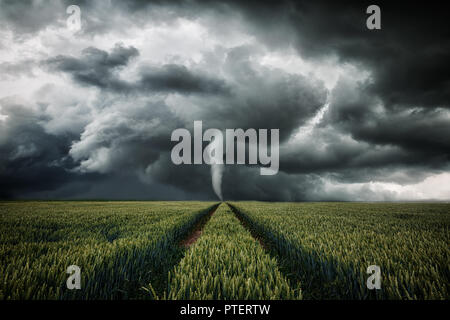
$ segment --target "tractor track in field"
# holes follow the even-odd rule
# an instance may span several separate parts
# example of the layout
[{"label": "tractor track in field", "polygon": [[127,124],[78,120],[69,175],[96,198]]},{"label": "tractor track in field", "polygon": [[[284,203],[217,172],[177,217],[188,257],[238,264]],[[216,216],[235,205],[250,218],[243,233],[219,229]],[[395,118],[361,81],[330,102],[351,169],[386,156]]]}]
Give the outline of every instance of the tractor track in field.
[{"label": "tractor track in field", "polygon": [[188,234],[188,236],[181,240],[179,244],[180,247],[186,248],[186,249],[190,247],[199,239],[202,234],[203,230],[205,226],[217,209],[221,204],[218,204],[210,210],[211,211],[194,226],[192,231]]},{"label": "tractor track in field", "polygon": [[297,287],[298,280],[295,278],[290,266],[288,264],[286,259],[283,259],[283,257],[277,250],[275,244],[271,243],[271,241],[260,234],[254,229],[241,213],[238,208],[229,203],[226,203],[233,213],[235,217],[239,220],[243,227],[251,234],[254,239],[258,241],[261,246],[267,254],[276,260],[280,271],[288,280],[292,288],[299,290]]},{"label": "tractor track in field", "polygon": [[232,205],[228,203],[226,203],[231,210],[234,214],[234,215],[240,222],[244,228],[248,231],[249,231],[253,238],[259,242],[259,244],[263,247],[266,252],[270,252],[270,248],[269,244],[265,242],[265,241],[256,231],[252,229],[245,219],[243,219],[243,218],[238,211],[239,210]]}]

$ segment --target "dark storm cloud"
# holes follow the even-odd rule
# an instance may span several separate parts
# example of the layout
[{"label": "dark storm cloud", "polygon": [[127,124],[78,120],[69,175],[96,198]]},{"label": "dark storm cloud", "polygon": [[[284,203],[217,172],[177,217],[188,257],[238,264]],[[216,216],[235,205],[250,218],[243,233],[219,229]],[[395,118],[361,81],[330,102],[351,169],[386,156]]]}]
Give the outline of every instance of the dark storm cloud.
[{"label": "dark storm cloud", "polygon": [[[405,1],[376,1],[381,8],[382,30],[369,31],[366,27],[366,7],[373,2],[361,1],[138,1],[78,2],[82,9],[83,29],[76,35],[77,39],[92,39],[107,32],[126,39],[127,32],[150,21],[159,26],[175,26],[177,18],[183,17],[203,24],[211,37],[235,29],[254,39],[258,46],[242,45],[204,50],[202,61],[150,63],[142,55],[142,48],[133,41],[133,46],[118,44],[110,50],[98,50],[95,43],[80,53],[60,55],[51,53],[41,65],[55,75],[66,75],[84,90],[96,88],[96,98],[91,103],[94,115],[77,131],[61,134],[50,133],[45,127],[47,116],[27,108],[3,102],[0,114],[9,118],[0,123],[1,180],[0,197],[28,195],[39,197],[105,197],[124,198],[120,191],[125,183],[128,198],[161,199],[213,198],[209,166],[174,166],[170,159],[172,129],[183,127],[191,129],[193,120],[203,120],[204,128],[279,128],[281,137],[280,173],[275,176],[261,177],[257,169],[245,166],[226,166],[223,182],[223,192],[226,199],[292,200],[317,200],[396,199],[393,194],[364,187],[357,191],[330,187],[325,180],[341,183],[394,182],[401,184],[416,183],[433,174],[449,171],[450,97],[450,35],[448,31],[449,12],[436,1],[421,5]],[[30,37],[48,27],[65,24],[67,2],[21,1],[0,0],[0,27],[14,32],[14,38]],[[270,52],[292,48],[308,63],[319,67],[328,57],[335,57],[340,67],[349,64],[371,76],[360,81],[349,75],[342,76],[330,93],[321,81],[311,76],[287,72],[260,64],[255,57],[264,50]],[[26,65],[16,61],[0,63],[3,77],[29,76]],[[306,125],[329,102],[322,118],[310,128],[309,136],[291,140],[299,127]]]},{"label": "dark storm cloud", "polygon": [[180,65],[171,64],[169,65],[164,65],[158,68],[146,68],[142,71],[140,82],[136,85],[139,90],[146,90],[162,92],[178,92],[183,94],[196,93],[227,93],[228,89],[226,86],[225,81],[202,75],[193,73],[184,66]]},{"label": "dark storm cloud", "polygon": [[373,120],[374,123],[367,123],[354,124],[351,130],[355,138],[371,142],[377,144],[392,144],[400,146],[406,149],[425,154],[429,156],[438,155],[442,155],[442,160],[446,161],[450,160],[450,143],[448,137],[450,133],[449,120],[447,117],[447,112],[443,110],[412,109],[404,112],[398,113],[382,119]]},{"label": "dark storm cloud", "polygon": [[[1,116],[7,116],[7,120],[0,122],[0,199],[14,198],[18,196],[31,199],[50,199],[54,198],[67,199],[105,199],[109,198],[132,199],[189,199],[188,195],[176,187],[177,183],[168,183],[161,178],[165,185],[158,182],[158,176],[150,183],[136,179],[136,170],[144,171],[148,165],[158,160],[162,154],[166,161],[165,155],[170,148],[170,134],[173,129],[181,125],[163,106],[156,104],[146,106],[152,110],[146,113],[144,109],[130,110],[125,114],[116,117],[117,121],[111,121],[100,116],[86,128],[82,135],[84,139],[73,145],[78,135],[69,133],[57,135],[48,133],[44,126],[49,119],[45,114],[7,100],[0,100]],[[103,161],[97,157],[99,150],[107,150],[110,157]]]},{"label": "dark storm cloud", "polygon": [[[369,67],[373,74],[374,82],[370,89],[382,98],[389,107],[394,105],[436,107],[450,107],[450,63],[450,36],[447,25],[450,18],[450,12],[444,8],[443,3],[438,1],[429,2],[425,5],[408,1],[376,1],[382,11],[382,30],[370,31],[366,28],[366,9],[373,1],[229,1],[225,4],[221,2],[182,1],[174,2],[173,7],[178,8],[179,12],[192,15],[199,14],[204,10],[216,13],[226,12],[243,15],[248,24],[248,29],[258,35],[265,44],[276,47],[295,45],[302,56],[316,60],[335,53],[342,62],[348,61]],[[130,1],[128,7],[132,10],[142,10],[144,6],[148,6],[148,2]]]},{"label": "dark storm cloud", "polygon": [[192,97],[192,103],[201,106],[200,113],[195,115],[199,119],[203,119],[207,127],[226,128],[282,128],[280,135],[282,140],[286,140],[294,129],[312,117],[326,102],[327,93],[323,83],[315,79],[307,78],[301,75],[292,75],[280,70],[274,70],[251,62],[252,53],[255,49],[244,46],[235,48],[227,52],[223,66],[226,76],[231,79],[229,84],[225,79],[215,78],[200,70],[191,71],[186,66],[173,64],[149,67],[145,65],[139,68],[137,81],[129,82],[122,80],[116,71],[127,64],[131,58],[139,54],[135,48],[126,48],[117,45],[110,53],[94,48],[86,48],[80,58],[61,56],[49,59],[44,63],[52,69],[69,74],[76,82],[86,86],[92,86],[118,93],[137,93],[149,95],[153,93],[176,93],[187,96],[194,94],[212,94],[207,100],[201,95]]},{"label": "dark storm cloud", "polygon": [[111,53],[92,47],[87,48],[83,50],[81,58],[70,57],[61,55],[53,58],[48,59],[45,63],[50,69],[64,72],[70,74],[75,81],[83,85],[90,85],[105,89],[117,90],[119,91],[128,89],[128,85],[117,77],[115,73],[119,69],[127,65],[132,58],[138,56],[139,52],[136,48],[132,47],[127,48],[117,44],[112,50]]},{"label": "dark storm cloud", "polygon": [[[316,192],[320,192],[322,186],[317,176],[307,174],[289,175],[282,172],[273,176],[260,176],[258,169],[248,170],[250,169],[240,166],[226,166],[223,183],[224,185],[223,191],[225,199],[243,200],[254,199],[265,201],[301,201],[305,199],[313,199],[312,197]],[[322,198],[321,200],[327,200]]]},{"label": "dark storm cloud", "polygon": [[153,164],[146,169],[146,177],[165,185],[170,185],[191,193],[196,193],[198,198],[199,194],[208,199],[214,199],[215,197],[214,193],[211,187],[210,167],[207,165],[183,166],[177,166],[172,163],[169,153],[165,153]]},{"label": "dark storm cloud", "polygon": [[353,144],[345,140],[329,136],[320,142],[327,141],[326,145],[315,146],[313,141],[308,145],[303,145],[299,148],[283,149],[280,156],[280,171],[290,174],[310,174],[323,175],[343,183],[360,183],[374,180],[384,182],[392,182],[403,184],[421,182],[429,173],[439,173],[448,169],[448,160],[442,159],[440,154],[433,157],[426,153],[420,154],[395,147],[379,147],[366,143]]},{"label": "dark storm cloud", "polygon": [[[192,116],[204,121],[205,129],[209,127],[226,128],[240,127],[245,128],[282,128],[281,135],[282,140],[286,140],[295,128],[313,116],[326,100],[326,91],[322,83],[299,75],[290,75],[280,70],[274,70],[250,63],[250,48],[240,47],[227,52],[223,65],[225,76],[231,83],[226,85],[224,80],[215,80],[206,75],[198,76],[202,71],[193,73],[184,66],[173,65],[149,68],[145,67],[139,70],[140,80],[126,86],[130,90],[145,96],[154,92],[169,93],[173,91],[189,102],[200,107],[200,112]],[[173,145],[170,141],[171,132],[178,127],[192,128],[192,122],[183,122],[172,113],[162,101],[155,104],[150,104],[143,108],[127,108],[125,112],[113,107],[98,115],[94,121],[89,124],[81,134],[80,140],[71,145],[70,156],[81,165],[77,168],[81,172],[116,172],[124,170],[144,170],[156,181],[190,191],[212,194],[210,186],[210,168],[206,166],[177,167],[172,164],[169,155],[170,150]],[[103,63],[110,55],[97,49],[89,48],[90,52],[94,52],[102,57],[93,59],[90,55],[79,58],[59,58],[47,60],[47,64],[70,74],[75,74],[74,80],[80,82],[79,72],[84,73],[86,69],[102,69],[105,64],[108,68],[102,79],[112,78],[110,70],[126,63]],[[112,90],[112,86],[106,85],[100,88],[119,94],[124,90]],[[82,84],[98,87],[96,81],[86,81],[82,78]],[[191,95],[197,93],[215,93],[206,100],[203,95]],[[128,102],[124,100],[119,104]]]},{"label": "dark storm cloud", "polygon": [[[8,116],[8,120],[0,124],[0,198],[7,198],[34,191],[46,191],[55,189],[68,181],[80,179],[75,175],[65,169],[75,165],[67,156],[70,140],[74,136],[57,136],[48,134],[39,123],[44,120],[41,115],[21,105],[17,105],[4,100],[0,102],[2,114]],[[89,176],[84,179],[91,180]]]},{"label": "dark storm cloud", "polygon": [[[160,12],[169,7],[173,16],[197,17],[206,14],[240,14],[244,16],[250,30],[259,36],[265,43],[275,46],[288,46],[294,44],[303,56],[315,59],[335,53],[341,60],[361,63],[371,68],[375,80],[371,88],[375,94],[380,95],[388,105],[407,105],[437,107],[449,107],[450,95],[450,85],[449,81],[450,67],[447,62],[450,57],[450,47],[447,23],[450,17],[450,13],[442,8],[442,2],[429,2],[426,6],[408,1],[377,1],[382,10],[382,30],[368,31],[365,24],[367,16],[365,10],[371,1],[230,1],[226,3],[215,1],[205,3],[201,1],[135,1],[114,1],[106,7],[91,2],[81,1],[77,2],[84,10],[86,14],[96,16],[99,22],[115,29],[114,16],[107,16],[115,10],[130,18],[130,24],[139,13],[144,16],[150,12]],[[57,6],[51,6],[45,1],[11,1],[3,0],[1,5],[5,23],[9,26],[14,25],[19,33],[28,30],[37,30],[42,25],[48,25],[56,21],[53,17],[60,7],[65,8],[70,2],[56,2]],[[95,29],[89,32],[95,33]]]},{"label": "dark storm cloud", "polygon": [[[344,94],[342,100],[335,96],[327,110],[321,123],[312,129],[311,133],[299,142],[292,142],[282,146],[280,152],[280,170],[287,173],[299,173],[304,174],[311,173],[328,175],[341,182],[361,182],[374,180],[387,182],[406,183],[420,182],[424,177],[423,172],[436,173],[447,170],[449,165],[448,140],[445,138],[449,127],[448,113],[443,109],[432,110],[424,109],[403,111],[394,114],[383,109],[377,108],[376,101],[359,97],[355,99],[350,92],[339,90],[339,84],[336,89]],[[340,106],[340,101],[347,102]],[[408,174],[395,174],[401,172]]]},{"label": "dark storm cloud", "polygon": [[64,72],[70,75],[74,81],[82,85],[93,86],[103,89],[114,91],[118,93],[145,93],[160,92],[164,93],[177,92],[182,94],[199,93],[209,93],[213,94],[220,93],[226,94],[228,90],[224,80],[216,79],[205,74],[197,73],[190,71],[186,66],[174,64],[168,64],[155,67],[145,66],[140,68],[139,75],[139,79],[135,82],[128,82],[121,79],[118,72],[129,63],[131,59],[139,55],[139,51],[133,47],[126,48],[121,45],[117,44],[110,53],[93,47],[87,48],[82,51],[81,57],[58,56],[47,60],[44,64],[48,66],[51,70]]},{"label": "dark storm cloud", "polygon": [[177,1],[170,3],[147,1],[128,1],[124,7],[133,13],[162,4],[170,6],[180,14],[199,16],[205,11],[213,14],[226,12],[243,15],[248,24],[248,28],[270,46],[288,46],[294,44],[302,56],[315,60],[335,53],[340,60],[358,63],[370,69],[374,80],[368,90],[382,98],[387,107],[401,106],[408,107],[450,107],[450,66],[447,62],[450,58],[450,44],[447,23],[450,18],[450,12],[442,7],[442,2],[429,2],[426,6],[408,1],[377,1],[382,11],[382,30],[370,31],[366,28],[366,8],[373,2],[367,1],[348,1],[229,1],[225,4],[221,2]]},{"label": "dark storm cloud", "polygon": [[[141,181],[134,174],[127,172],[122,173],[95,175],[77,175],[52,192],[39,190],[26,193],[26,199],[60,199],[75,200],[79,199],[84,200],[105,200],[112,199],[135,200],[187,200],[192,199],[192,194],[184,192],[180,189],[167,184],[163,184],[155,182],[150,183]],[[196,194],[196,198],[201,199],[209,199],[203,194]]]},{"label": "dark storm cloud", "polygon": [[294,130],[313,117],[320,108],[326,103],[327,93],[323,83],[313,78],[307,78],[301,75],[293,75],[280,70],[265,67],[252,61],[252,53],[256,49],[244,46],[231,49],[227,52],[223,68],[233,83],[230,87],[230,94],[216,97],[206,101],[194,98],[193,103],[203,106],[201,113],[193,116],[203,120],[208,127],[223,129],[231,128],[280,129],[280,138],[282,142],[288,139]]},{"label": "dark storm cloud", "polygon": [[[450,57],[450,45],[448,27],[450,12],[445,9],[442,2],[432,0],[425,5],[409,1],[376,1],[381,8],[382,30],[371,31],[366,28],[366,9],[373,1],[282,1],[273,2],[247,1],[243,3],[235,2],[234,6],[240,10],[261,36],[272,35],[280,29],[279,37],[286,39],[285,44],[294,42],[301,56],[317,59],[334,53],[343,61],[361,63],[371,68],[375,82],[371,88],[375,94],[380,95],[388,105],[407,105],[435,107],[450,107],[450,84],[449,80],[450,66],[447,62]],[[292,32],[282,34],[286,29]]]},{"label": "dark storm cloud", "polygon": [[[353,153],[346,153],[340,142],[331,142],[330,154],[335,154],[331,150],[338,149],[340,153],[344,153],[345,157],[338,159],[337,163],[353,166],[367,166],[371,167],[377,163],[381,166],[395,165],[416,166],[424,165],[433,168],[445,167],[450,159],[450,142],[446,138],[450,133],[450,121],[447,110],[442,108],[421,108],[415,107],[390,109],[383,106],[383,101],[376,96],[371,95],[367,89],[367,85],[361,84],[353,85],[345,80],[341,80],[333,90],[331,102],[328,110],[325,114],[322,125],[328,125],[338,132],[350,134],[353,139],[367,143],[367,150],[358,153],[365,155],[370,154],[370,150],[375,146],[395,146],[383,157],[384,152],[380,150],[376,157],[366,157]],[[363,162],[355,161],[355,157],[365,159]],[[329,157],[327,161],[332,161],[333,157]],[[344,161],[346,157],[352,162]],[[326,132],[325,127],[321,130]]]},{"label": "dark storm cloud", "polygon": [[143,106],[139,105],[130,105],[125,109],[116,109],[112,107],[97,116],[95,120],[85,127],[78,141],[73,142],[69,154],[79,165],[76,170],[80,172],[99,172],[103,173],[127,171],[131,172],[142,171],[149,165],[157,160],[170,150],[171,143],[170,138],[171,132],[183,124],[176,116],[170,112],[163,101],[153,103],[145,102]]}]

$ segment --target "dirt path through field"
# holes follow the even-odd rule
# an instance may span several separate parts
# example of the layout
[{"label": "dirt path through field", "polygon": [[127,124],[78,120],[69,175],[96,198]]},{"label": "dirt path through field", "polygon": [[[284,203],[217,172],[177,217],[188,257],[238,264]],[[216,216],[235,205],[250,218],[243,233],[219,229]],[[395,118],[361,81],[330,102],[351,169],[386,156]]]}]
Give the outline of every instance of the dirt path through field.
[{"label": "dirt path through field", "polygon": [[217,209],[221,204],[219,204],[219,205],[212,209],[205,218],[201,219],[193,229],[193,231],[184,239],[180,242],[180,246],[186,248],[188,248],[194,244],[200,237],[203,229],[206,224],[210,219]]},{"label": "dirt path through field", "polygon": [[245,229],[249,231],[253,238],[257,240],[263,248],[267,251],[270,249],[268,244],[264,242],[263,238],[258,235],[255,231],[250,228],[250,227],[242,217],[238,214],[237,209],[233,206],[231,204],[227,203],[227,204],[236,217],[244,227]]}]

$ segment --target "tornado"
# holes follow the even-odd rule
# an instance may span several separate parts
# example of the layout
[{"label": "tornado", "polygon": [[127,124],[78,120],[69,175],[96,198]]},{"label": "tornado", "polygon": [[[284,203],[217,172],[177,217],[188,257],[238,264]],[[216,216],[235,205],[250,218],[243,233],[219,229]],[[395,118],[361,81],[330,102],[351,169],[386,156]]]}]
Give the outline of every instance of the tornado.
[{"label": "tornado", "polygon": [[224,169],[224,165],[223,164],[219,164],[213,163],[215,164],[211,164],[211,169],[212,183],[213,189],[214,191],[221,201],[223,201],[222,190],[221,186],[222,184],[222,178]]},{"label": "tornado", "polygon": [[212,186],[214,191],[220,200],[223,201],[222,188],[222,180],[224,168],[223,162],[223,158],[221,158],[222,152],[218,153],[217,149],[222,141],[216,138],[211,143],[209,146],[208,153],[207,153],[210,159]]}]

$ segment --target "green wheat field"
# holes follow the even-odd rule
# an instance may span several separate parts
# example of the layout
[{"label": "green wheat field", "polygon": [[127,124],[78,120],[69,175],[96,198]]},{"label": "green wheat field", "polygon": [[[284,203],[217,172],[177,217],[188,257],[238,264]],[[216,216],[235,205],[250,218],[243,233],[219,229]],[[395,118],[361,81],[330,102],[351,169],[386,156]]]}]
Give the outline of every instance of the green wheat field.
[{"label": "green wheat field", "polygon": [[[38,202],[0,202],[0,299],[90,300],[95,299],[282,299],[450,299],[450,203],[340,203],[186,202],[96,202],[64,201]],[[81,290],[69,290],[65,284],[69,275],[65,272],[70,264],[81,267]],[[366,284],[368,276],[366,268],[375,264],[381,268],[381,289],[369,290]]]}]

